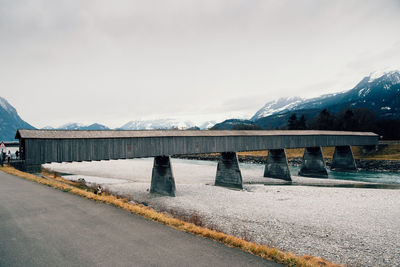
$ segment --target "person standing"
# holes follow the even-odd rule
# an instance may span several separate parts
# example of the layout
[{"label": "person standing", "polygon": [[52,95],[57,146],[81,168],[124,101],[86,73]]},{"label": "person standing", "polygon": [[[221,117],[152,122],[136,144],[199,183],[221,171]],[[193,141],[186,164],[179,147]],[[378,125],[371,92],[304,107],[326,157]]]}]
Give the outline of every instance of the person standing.
[{"label": "person standing", "polygon": [[6,152],[4,151],[2,151],[2,156],[1,154],[2,162],[2,167],[6,158]]}]

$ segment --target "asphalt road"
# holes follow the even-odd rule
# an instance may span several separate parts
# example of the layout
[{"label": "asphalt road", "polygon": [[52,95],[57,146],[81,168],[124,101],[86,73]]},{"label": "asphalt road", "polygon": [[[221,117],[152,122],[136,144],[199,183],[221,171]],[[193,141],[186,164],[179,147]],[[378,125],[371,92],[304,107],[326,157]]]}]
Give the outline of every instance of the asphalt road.
[{"label": "asphalt road", "polygon": [[234,248],[230,248],[216,242],[173,229],[103,203],[99,203],[10,175],[0,172],[0,266],[178,266],[280,266]]}]

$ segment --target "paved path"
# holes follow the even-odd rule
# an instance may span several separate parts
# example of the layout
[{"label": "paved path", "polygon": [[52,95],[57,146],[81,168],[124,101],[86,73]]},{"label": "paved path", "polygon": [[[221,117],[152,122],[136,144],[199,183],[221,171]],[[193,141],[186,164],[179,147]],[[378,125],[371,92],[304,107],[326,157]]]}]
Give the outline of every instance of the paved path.
[{"label": "paved path", "polygon": [[233,248],[229,248],[216,242],[172,229],[117,208],[83,198],[0,172],[0,266],[156,266],[278,266],[278,265]]}]

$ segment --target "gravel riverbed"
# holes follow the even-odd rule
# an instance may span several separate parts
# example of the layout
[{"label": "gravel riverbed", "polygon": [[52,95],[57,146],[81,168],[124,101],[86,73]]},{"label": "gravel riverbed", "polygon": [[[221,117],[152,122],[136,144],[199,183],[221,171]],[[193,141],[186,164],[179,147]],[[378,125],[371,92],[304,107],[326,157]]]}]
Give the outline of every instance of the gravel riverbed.
[{"label": "gravel riverbed", "polygon": [[193,161],[173,159],[172,162],[177,189],[175,198],[149,194],[152,164],[152,159],[134,159],[136,160],[51,164],[46,164],[45,167],[59,172],[77,174],[65,177],[72,180],[83,178],[90,184],[101,184],[109,191],[129,197],[134,201],[144,203],[158,210],[185,217],[196,217],[203,225],[259,243],[275,247],[301,255],[309,254],[322,257],[334,262],[355,266],[400,266],[400,189],[376,189],[358,188],[367,183],[326,179],[316,179],[293,176],[293,185],[282,185],[282,181],[262,177],[264,166],[253,164],[241,164],[244,186],[244,190],[234,190],[213,186],[216,169],[216,162]]}]

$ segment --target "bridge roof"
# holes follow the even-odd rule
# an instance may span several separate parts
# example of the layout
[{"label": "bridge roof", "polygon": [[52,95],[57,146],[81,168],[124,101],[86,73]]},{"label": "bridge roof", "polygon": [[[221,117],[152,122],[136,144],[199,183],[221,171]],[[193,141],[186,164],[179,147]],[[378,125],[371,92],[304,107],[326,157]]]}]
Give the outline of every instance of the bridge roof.
[{"label": "bridge roof", "polygon": [[82,139],[105,138],[129,138],[152,137],[206,137],[229,136],[311,136],[316,135],[367,136],[377,136],[377,134],[370,132],[358,132],[336,131],[303,130],[221,130],[35,130],[19,129],[16,134],[16,139]]}]

